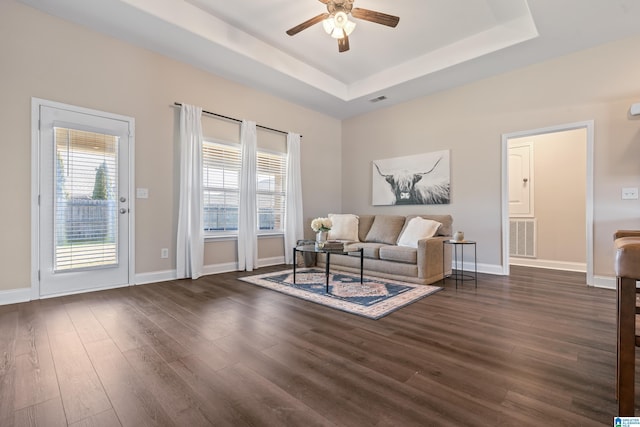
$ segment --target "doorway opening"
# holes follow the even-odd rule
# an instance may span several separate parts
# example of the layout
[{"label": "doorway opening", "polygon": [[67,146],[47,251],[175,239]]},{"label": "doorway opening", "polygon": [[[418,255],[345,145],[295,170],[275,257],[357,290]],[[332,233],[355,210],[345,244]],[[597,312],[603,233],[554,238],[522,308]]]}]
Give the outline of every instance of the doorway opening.
[{"label": "doorway opening", "polygon": [[[586,271],[588,286],[593,284],[593,120],[507,134],[502,135],[502,260],[503,274],[509,275],[511,258],[519,260],[513,264],[579,271]],[[539,180],[538,190],[543,190],[544,181],[553,186],[553,180],[564,183],[572,178],[571,167],[577,167],[582,170],[578,175],[584,179],[584,193],[579,204],[583,205],[583,211],[574,212],[574,216],[581,225],[579,229],[575,229],[575,224],[570,224],[576,239],[584,239],[564,249],[584,251],[584,263],[579,253],[580,262],[535,261],[536,251],[539,246],[549,258],[553,258],[555,252],[562,243],[547,241],[546,251],[536,240],[538,228],[538,219],[544,219],[547,231],[557,225],[550,223],[554,211],[564,213],[569,207],[576,204],[571,193],[562,193],[560,184],[554,195],[552,190],[542,194],[548,198],[541,198],[540,209],[535,205],[533,174],[534,162],[532,157],[535,150],[535,141],[539,141],[543,152],[545,145],[549,148],[549,142],[557,139],[557,144],[563,144],[563,137],[572,136],[577,147],[584,147],[586,152],[580,152],[575,158],[579,164],[558,164],[556,159],[551,159],[550,164],[556,161],[555,171],[549,171],[549,166],[543,162],[535,169],[543,169],[537,173],[552,174],[552,178]],[[566,146],[557,146],[559,150],[566,150],[569,146],[568,141]]]}]

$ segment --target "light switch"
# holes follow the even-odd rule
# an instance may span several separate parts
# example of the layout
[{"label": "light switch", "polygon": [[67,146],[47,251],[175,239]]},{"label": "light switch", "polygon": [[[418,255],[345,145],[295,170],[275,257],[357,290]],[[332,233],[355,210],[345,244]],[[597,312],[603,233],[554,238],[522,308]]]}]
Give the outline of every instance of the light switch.
[{"label": "light switch", "polygon": [[139,199],[147,199],[149,196],[149,192],[147,188],[137,188],[136,191],[136,198]]},{"label": "light switch", "polygon": [[625,200],[637,200],[638,198],[638,188],[636,187],[631,187],[627,188],[622,188],[622,199]]}]

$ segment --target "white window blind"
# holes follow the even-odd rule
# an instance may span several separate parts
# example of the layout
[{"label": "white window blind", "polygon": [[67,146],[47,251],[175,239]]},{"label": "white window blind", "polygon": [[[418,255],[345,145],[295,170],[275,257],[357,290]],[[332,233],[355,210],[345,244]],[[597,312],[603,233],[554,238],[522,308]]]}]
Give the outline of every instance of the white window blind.
[{"label": "white window blind", "polygon": [[[205,141],[203,145],[203,180],[204,202],[204,224],[205,232],[211,234],[237,233],[238,225],[239,182],[241,163],[240,146],[215,142]],[[274,153],[258,151],[257,158],[257,196],[258,222],[257,226],[260,231],[279,231],[283,230],[285,192],[286,162],[286,155],[282,153]]]},{"label": "white window blind", "polygon": [[98,267],[116,264],[118,260],[116,247],[117,241],[118,218],[116,197],[117,191],[117,156],[118,138],[114,136],[59,127],[54,128],[56,152],[54,214],[54,245],[55,249],[54,270],[61,271]]},{"label": "white window blind", "polygon": [[239,181],[241,164],[239,147],[209,142],[203,142],[203,176],[204,210],[203,220],[205,232],[220,232],[237,231],[238,227]]},{"label": "white window blind", "polygon": [[258,218],[258,226],[260,231],[270,230],[275,231],[283,231],[284,219],[285,195],[286,159],[285,155],[281,153],[268,153],[259,151],[257,161],[257,196]]}]

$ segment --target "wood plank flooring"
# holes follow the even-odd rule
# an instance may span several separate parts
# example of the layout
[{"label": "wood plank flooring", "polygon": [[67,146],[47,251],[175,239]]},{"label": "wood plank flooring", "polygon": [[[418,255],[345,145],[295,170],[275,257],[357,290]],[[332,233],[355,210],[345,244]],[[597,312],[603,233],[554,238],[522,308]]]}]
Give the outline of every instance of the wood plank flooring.
[{"label": "wood plank flooring", "polygon": [[[617,409],[615,398],[616,305],[614,291],[587,287],[583,274],[513,267],[511,277],[479,275],[478,288],[468,283],[458,289],[449,281],[443,290],[376,321],[343,313],[236,280],[249,273],[232,273],[71,296],[0,307],[0,426],[382,426],[610,426]],[[281,266],[260,269],[257,274],[285,268]]]}]

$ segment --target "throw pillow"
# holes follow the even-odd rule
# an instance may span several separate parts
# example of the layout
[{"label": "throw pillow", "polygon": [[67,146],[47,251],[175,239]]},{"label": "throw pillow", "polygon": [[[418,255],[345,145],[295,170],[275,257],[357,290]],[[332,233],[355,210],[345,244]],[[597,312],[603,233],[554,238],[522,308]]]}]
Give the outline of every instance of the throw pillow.
[{"label": "throw pillow", "polygon": [[417,248],[419,240],[432,237],[435,235],[438,229],[442,224],[439,222],[418,217],[413,217],[408,223],[398,240],[397,245],[406,247]]},{"label": "throw pillow", "polygon": [[344,240],[348,241],[359,242],[358,233],[358,227],[359,223],[357,215],[349,214],[329,214],[328,216],[332,223],[332,227],[328,234],[328,240]]},{"label": "throw pillow", "polygon": [[367,232],[366,242],[383,243],[392,245],[396,244],[399,235],[405,222],[405,216],[387,215],[376,215],[372,225],[368,233]]}]

